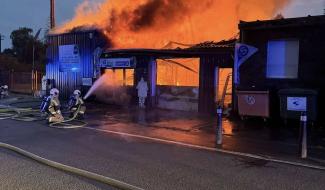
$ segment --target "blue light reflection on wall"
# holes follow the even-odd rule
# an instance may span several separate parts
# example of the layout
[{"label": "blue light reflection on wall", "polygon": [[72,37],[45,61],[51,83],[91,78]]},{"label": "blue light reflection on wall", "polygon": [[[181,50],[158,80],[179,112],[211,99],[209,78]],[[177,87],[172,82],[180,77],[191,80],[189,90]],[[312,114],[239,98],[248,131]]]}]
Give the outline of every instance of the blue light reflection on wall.
[{"label": "blue light reflection on wall", "polygon": [[59,69],[60,72],[80,72],[81,70],[81,64],[72,64],[74,65],[70,64],[60,64]]}]

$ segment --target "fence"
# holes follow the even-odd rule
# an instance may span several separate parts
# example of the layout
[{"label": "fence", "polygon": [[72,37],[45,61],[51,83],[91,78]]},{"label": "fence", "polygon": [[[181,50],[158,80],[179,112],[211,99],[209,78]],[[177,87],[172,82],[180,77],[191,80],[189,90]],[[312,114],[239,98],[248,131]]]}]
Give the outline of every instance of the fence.
[{"label": "fence", "polygon": [[36,91],[38,91],[41,89],[41,85],[42,73],[36,71],[32,76],[32,72],[24,72],[4,71],[0,71],[0,85],[8,85],[11,92],[28,94],[32,94]]}]

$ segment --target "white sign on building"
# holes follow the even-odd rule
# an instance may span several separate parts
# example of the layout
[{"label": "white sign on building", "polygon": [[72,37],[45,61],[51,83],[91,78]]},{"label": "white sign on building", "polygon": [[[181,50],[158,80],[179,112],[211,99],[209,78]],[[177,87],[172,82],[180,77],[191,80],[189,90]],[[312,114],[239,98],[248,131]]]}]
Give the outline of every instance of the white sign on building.
[{"label": "white sign on building", "polygon": [[109,68],[131,68],[135,66],[135,62],[134,58],[103,58],[105,59],[100,59],[100,67]]},{"label": "white sign on building", "polygon": [[80,62],[80,58],[79,47],[76,45],[61,45],[63,46],[59,46],[59,60],[60,64],[79,64]]},{"label": "white sign on building", "polygon": [[85,86],[92,86],[93,84],[92,78],[82,78],[82,85]]}]

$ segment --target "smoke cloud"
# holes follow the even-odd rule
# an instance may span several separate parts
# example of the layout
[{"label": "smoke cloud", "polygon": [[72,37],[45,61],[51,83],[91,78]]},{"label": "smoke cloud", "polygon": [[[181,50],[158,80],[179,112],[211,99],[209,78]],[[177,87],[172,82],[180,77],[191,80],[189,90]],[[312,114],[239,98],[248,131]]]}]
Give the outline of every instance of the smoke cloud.
[{"label": "smoke cloud", "polygon": [[76,13],[74,18],[54,30],[55,34],[69,31],[77,27],[94,28],[101,30],[113,44],[117,48],[133,48],[137,47],[146,48],[161,48],[169,42],[174,41],[189,44],[198,43],[204,41],[216,41],[233,37],[238,33],[238,24],[240,20],[251,21],[256,20],[271,19],[283,9],[291,0],[198,0],[107,0],[101,3],[92,3],[88,0],[86,0],[76,9]]}]

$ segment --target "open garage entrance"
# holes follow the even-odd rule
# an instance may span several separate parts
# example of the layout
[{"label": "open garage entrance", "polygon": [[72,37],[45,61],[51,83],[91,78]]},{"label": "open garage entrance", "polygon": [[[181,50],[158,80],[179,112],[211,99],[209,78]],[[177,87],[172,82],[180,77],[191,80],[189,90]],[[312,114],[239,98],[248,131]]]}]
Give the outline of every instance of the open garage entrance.
[{"label": "open garage entrance", "polygon": [[100,101],[110,104],[119,105],[129,105],[132,98],[133,89],[134,83],[134,69],[130,69],[122,68],[120,69],[102,69],[103,81],[103,82],[96,92],[96,98]]},{"label": "open garage entrance", "polygon": [[[204,114],[215,114],[218,105],[227,106],[232,103],[232,70],[234,61],[233,56],[235,40],[223,41],[218,43],[208,42],[184,49],[124,49],[108,50],[101,55],[101,63],[108,63],[121,59],[135,59],[134,74],[133,97],[130,104],[137,105],[138,99],[135,87],[143,76],[148,85],[148,96],[146,100],[146,106],[148,109],[159,108],[174,110],[196,112]],[[107,66],[105,64],[101,67]]]},{"label": "open garage entrance", "polygon": [[200,60],[197,58],[189,58],[187,59],[157,59],[157,107],[159,108],[175,110],[190,111],[198,112],[199,86],[199,64]]},{"label": "open garage entrance", "polygon": [[233,70],[232,68],[218,68],[217,66],[216,83],[216,100],[215,100],[218,105],[220,105],[225,108],[229,108],[231,107],[233,98],[232,99],[233,84],[233,80],[232,76]]}]

